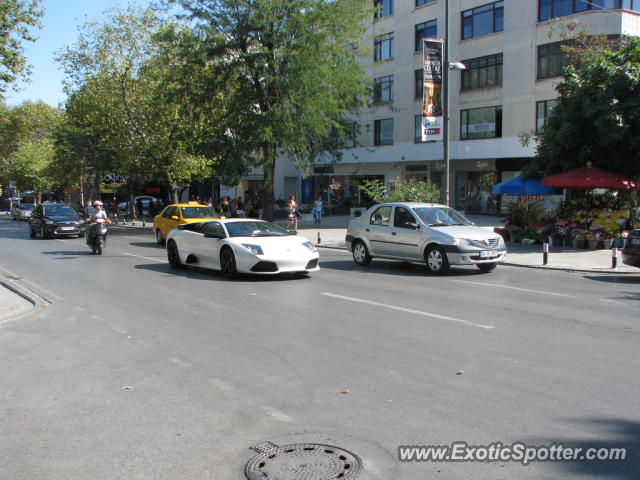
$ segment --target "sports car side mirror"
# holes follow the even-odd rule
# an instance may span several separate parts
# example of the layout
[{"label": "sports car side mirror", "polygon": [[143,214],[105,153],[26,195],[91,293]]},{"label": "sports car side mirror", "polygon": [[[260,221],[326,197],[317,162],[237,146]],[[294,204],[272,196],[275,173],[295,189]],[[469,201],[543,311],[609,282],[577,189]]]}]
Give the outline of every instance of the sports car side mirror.
[{"label": "sports car side mirror", "polygon": [[221,233],[209,232],[204,233],[204,235],[205,238],[216,238],[220,239],[225,238],[225,234]]}]

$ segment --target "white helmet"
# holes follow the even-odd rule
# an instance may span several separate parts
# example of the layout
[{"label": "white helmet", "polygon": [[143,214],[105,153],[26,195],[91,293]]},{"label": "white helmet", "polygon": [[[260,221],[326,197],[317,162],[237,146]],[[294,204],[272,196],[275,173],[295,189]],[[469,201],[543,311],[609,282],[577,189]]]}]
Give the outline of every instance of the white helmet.
[{"label": "white helmet", "polygon": [[93,202],[93,205],[96,206],[103,206],[103,202],[102,202],[98,200],[97,200]]}]

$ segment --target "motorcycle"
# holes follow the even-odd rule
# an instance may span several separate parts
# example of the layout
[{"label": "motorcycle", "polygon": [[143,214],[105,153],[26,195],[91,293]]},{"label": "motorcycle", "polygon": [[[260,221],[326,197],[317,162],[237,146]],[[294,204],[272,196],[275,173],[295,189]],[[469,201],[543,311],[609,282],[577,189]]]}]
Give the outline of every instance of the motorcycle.
[{"label": "motorcycle", "polygon": [[102,219],[98,219],[95,223],[91,224],[87,232],[86,237],[86,242],[88,246],[92,249],[92,253],[95,254],[102,255],[104,247],[106,246],[107,226]]}]

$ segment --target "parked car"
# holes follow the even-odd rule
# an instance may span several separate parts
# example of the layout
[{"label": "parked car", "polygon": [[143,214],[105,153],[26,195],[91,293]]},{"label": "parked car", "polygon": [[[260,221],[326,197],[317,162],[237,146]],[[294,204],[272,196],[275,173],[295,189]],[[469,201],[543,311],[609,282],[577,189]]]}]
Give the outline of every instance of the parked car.
[{"label": "parked car", "polygon": [[451,265],[475,265],[482,271],[487,272],[492,270],[506,258],[506,246],[501,236],[495,233],[479,227],[455,210],[444,205],[425,203],[387,203],[374,205],[359,217],[350,222],[347,229],[346,242],[356,263],[360,265],[367,265],[376,257],[407,261],[424,262],[430,273],[446,274]]},{"label": "parked car", "polygon": [[199,222],[210,220],[218,219],[219,217],[211,207],[195,202],[187,202],[189,203],[171,204],[164,208],[154,219],[153,230],[158,244],[163,245],[170,231],[176,228],[179,224]]},{"label": "parked car", "polygon": [[33,209],[35,205],[27,203],[20,204],[15,204],[12,210],[13,221],[20,220],[28,220]]},{"label": "parked car", "polygon": [[170,265],[174,268],[190,265],[222,271],[223,275],[231,279],[239,273],[247,273],[265,275],[273,275],[287,272],[296,273],[307,273],[319,270],[318,262],[319,258],[318,251],[308,239],[296,235],[275,224],[260,220],[234,218],[179,225],[177,229],[172,230],[167,237],[167,254]]},{"label": "parked car", "polygon": [[636,229],[631,231],[628,236],[626,245],[622,252],[622,259],[624,264],[640,268],[640,229]]},{"label": "parked car", "polygon": [[35,206],[29,219],[29,233],[32,238],[39,234],[42,239],[55,236],[65,236],[76,235],[83,238],[85,234],[85,223],[75,210],[65,204],[59,203],[43,203]]},{"label": "parked car", "polygon": [[[142,204],[143,213],[148,213],[154,209],[158,205],[160,201],[159,199],[151,196],[135,196],[134,199],[134,205],[137,210],[140,204]],[[118,203],[118,213],[130,213],[130,203],[128,200]]]}]

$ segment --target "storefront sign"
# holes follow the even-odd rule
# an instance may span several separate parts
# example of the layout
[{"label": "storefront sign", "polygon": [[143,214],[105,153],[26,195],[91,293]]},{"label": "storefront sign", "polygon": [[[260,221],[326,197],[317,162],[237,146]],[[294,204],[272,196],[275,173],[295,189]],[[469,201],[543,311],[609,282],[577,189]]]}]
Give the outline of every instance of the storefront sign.
[{"label": "storefront sign", "polygon": [[443,40],[423,39],[423,48],[424,84],[422,128],[422,141],[426,141],[443,140],[443,135],[442,129],[443,125],[442,85],[443,79],[442,71],[443,47]]}]

